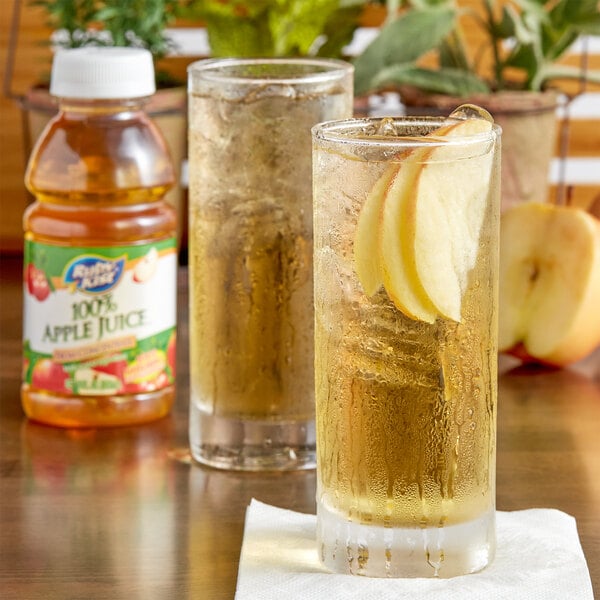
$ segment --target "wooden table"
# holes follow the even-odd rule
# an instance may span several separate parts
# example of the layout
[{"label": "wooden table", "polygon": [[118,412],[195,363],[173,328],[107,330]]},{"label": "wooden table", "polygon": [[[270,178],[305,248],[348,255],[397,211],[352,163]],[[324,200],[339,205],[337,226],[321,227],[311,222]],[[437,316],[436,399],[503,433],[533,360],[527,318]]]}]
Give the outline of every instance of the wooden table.
[{"label": "wooden table", "polygon": [[[59,430],[26,421],[20,408],[21,260],[1,258],[0,313],[1,332],[0,379],[0,597],[13,600],[174,599],[230,600],[234,596],[245,509],[251,498],[299,511],[314,512],[315,473],[243,474],[216,471],[190,464],[187,452],[187,293],[185,268],[181,270],[180,301],[178,398],[172,416],[147,426],[109,430]],[[499,409],[497,497],[499,510],[513,510],[534,507],[555,507],[575,516],[596,592],[600,595],[600,351],[575,367],[564,371],[514,370],[512,362],[501,361]]]}]

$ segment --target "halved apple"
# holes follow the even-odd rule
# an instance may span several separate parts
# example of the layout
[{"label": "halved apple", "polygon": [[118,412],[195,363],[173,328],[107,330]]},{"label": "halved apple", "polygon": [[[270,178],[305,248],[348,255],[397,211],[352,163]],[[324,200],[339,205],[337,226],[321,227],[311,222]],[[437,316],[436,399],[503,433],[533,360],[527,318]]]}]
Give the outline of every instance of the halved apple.
[{"label": "halved apple", "polygon": [[557,366],[564,366],[589,354],[600,342],[600,221],[579,208],[527,202],[504,212],[501,219],[500,260],[499,349],[525,359]]}]

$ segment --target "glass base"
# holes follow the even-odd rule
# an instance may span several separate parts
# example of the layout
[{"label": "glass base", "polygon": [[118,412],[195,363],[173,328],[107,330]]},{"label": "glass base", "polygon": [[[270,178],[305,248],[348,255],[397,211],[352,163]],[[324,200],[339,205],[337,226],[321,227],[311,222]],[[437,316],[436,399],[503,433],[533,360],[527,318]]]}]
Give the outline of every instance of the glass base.
[{"label": "glass base", "polygon": [[190,412],[190,448],[193,459],[203,464],[220,469],[250,471],[314,469],[316,465],[314,421],[277,421],[245,420],[220,417],[204,413],[192,401]]},{"label": "glass base", "polygon": [[444,527],[426,528],[391,528],[361,524],[346,520],[318,503],[317,512],[317,542],[321,561],[325,567],[334,572],[375,577],[433,577],[446,578],[478,572],[486,567],[493,559],[495,551],[495,513],[493,509],[473,521]]}]

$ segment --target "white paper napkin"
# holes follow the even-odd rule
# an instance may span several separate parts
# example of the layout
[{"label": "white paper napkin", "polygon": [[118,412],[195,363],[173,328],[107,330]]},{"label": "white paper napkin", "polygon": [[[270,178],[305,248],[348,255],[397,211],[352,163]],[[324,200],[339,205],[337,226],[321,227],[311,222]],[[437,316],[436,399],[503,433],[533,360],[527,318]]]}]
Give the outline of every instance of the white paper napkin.
[{"label": "white paper napkin", "polygon": [[497,512],[497,528],[498,546],[494,562],[481,573],[447,579],[381,579],[328,573],[321,565],[318,559],[315,539],[316,517],[274,507],[252,500],[246,514],[244,538],[241,553],[235,600],[384,600],[391,599],[464,600],[468,599],[495,600],[594,600],[589,573],[579,540],[574,517],[553,509],[534,509],[512,512]]}]

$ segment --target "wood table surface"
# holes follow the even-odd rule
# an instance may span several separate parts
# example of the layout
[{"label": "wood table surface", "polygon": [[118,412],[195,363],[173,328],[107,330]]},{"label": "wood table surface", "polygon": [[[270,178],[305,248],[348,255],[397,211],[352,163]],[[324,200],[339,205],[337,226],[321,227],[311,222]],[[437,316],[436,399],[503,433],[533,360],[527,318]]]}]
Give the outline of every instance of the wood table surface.
[{"label": "wood table surface", "polygon": [[[315,512],[315,472],[248,474],[222,472],[190,464],[187,448],[187,408],[188,400],[186,268],[180,268],[178,375],[178,396],[172,415],[151,425],[105,430],[64,430],[37,425],[24,419],[19,397],[21,353],[21,259],[0,258],[0,337],[0,598],[24,600],[163,599],[229,600],[234,598],[245,511],[251,498],[302,512]],[[567,370],[524,369],[505,359],[500,360],[498,440],[497,505],[501,511],[550,506],[574,515],[596,593],[600,593],[600,351]]]}]

